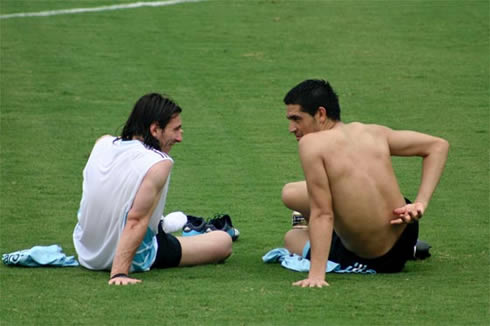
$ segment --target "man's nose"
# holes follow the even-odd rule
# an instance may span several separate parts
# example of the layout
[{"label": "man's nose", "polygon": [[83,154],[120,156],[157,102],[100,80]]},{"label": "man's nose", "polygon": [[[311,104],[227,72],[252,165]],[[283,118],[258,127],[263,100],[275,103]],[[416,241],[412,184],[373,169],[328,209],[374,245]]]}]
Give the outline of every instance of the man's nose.
[{"label": "man's nose", "polygon": [[295,123],[294,122],[290,122],[289,125],[289,132],[291,133],[295,132],[297,128],[296,127]]}]

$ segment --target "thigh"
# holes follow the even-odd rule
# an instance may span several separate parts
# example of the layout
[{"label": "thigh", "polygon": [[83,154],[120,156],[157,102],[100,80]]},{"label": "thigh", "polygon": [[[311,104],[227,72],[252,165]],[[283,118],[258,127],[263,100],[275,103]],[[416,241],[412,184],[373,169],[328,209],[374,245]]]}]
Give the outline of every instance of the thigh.
[{"label": "thigh", "polygon": [[190,266],[204,264],[221,262],[231,255],[232,249],[232,240],[228,233],[221,231],[215,231],[199,235],[186,237],[177,237],[182,249],[182,257],[179,266]]},{"label": "thigh", "polygon": [[286,207],[290,208],[292,210],[300,212],[305,218],[309,218],[310,209],[309,198],[306,183],[305,181],[300,181],[286,184],[283,188],[282,193],[282,200]]},{"label": "thigh", "polygon": [[170,234],[167,234],[162,231],[155,235],[158,243],[158,248],[155,260],[151,268],[167,268],[174,267],[178,266],[181,260],[182,252],[180,243],[176,237]]}]

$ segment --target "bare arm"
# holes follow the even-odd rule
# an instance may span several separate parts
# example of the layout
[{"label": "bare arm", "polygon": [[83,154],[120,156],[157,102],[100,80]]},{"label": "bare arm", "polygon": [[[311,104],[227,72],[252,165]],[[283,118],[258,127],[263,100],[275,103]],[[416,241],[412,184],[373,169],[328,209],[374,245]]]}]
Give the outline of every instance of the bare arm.
[{"label": "bare arm", "polygon": [[[148,172],[144,178],[136,195],[133,205],[128,213],[126,224],[118,244],[112,266],[111,275],[123,274],[127,275],[136,251],[141,244],[148,227],[151,216],[154,211],[160,197],[161,192],[164,187],[172,166],[172,162],[167,160],[155,164]],[[116,277],[109,280],[109,284],[124,285],[138,283],[142,281],[124,276],[122,277]]]},{"label": "bare arm", "polygon": [[394,224],[409,223],[420,218],[423,214],[428,205],[433,193],[437,186],[442,175],[448,155],[449,143],[444,139],[413,131],[395,131],[388,128],[385,129],[391,154],[397,156],[418,156],[423,158],[421,181],[417,196],[413,204],[394,209],[394,213],[399,217],[391,222]]},{"label": "bare arm", "polygon": [[327,173],[324,164],[319,148],[317,137],[314,135],[307,135],[300,140],[299,151],[301,160],[305,176],[310,202],[309,235],[311,246],[311,267],[307,279],[293,283],[293,285],[305,287],[321,287],[329,285],[325,280],[326,266],[329,254],[333,229],[334,214],[332,208],[332,200]]}]

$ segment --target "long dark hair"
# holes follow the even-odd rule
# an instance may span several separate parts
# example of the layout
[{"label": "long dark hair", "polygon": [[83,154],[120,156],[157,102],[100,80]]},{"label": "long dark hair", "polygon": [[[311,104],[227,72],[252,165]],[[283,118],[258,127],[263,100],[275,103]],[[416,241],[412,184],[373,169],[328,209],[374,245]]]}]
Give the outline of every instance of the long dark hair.
[{"label": "long dark hair", "polygon": [[146,146],[160,150],[160,145],[158,140],[151,135],[150,130],[150,125],[155,122],[158,122],[160,128],[165,128],[165,127],[174,115],[182,113],[182,109],[177,104],[167,97],[156,93],[151,93],[141,97],[136,103],[130,115],[123,128],[121,136],[122,140],[132,140],[134,136],[139,136],[143,138],[143,141]]}]

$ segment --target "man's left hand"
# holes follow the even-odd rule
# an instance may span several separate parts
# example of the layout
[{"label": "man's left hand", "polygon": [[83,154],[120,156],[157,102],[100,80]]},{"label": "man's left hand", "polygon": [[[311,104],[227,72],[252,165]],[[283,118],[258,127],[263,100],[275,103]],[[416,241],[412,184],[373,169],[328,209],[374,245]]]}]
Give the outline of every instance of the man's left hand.
[{"label": "man's left hand", "polygon": [[418,202],[414,202],[416,203],[406,205],[402,207],[394,209],[393,213],[397,216],[389,222],[392,224],[401,224],[405,223],[408,224],[413,223],[423,217],[423,215],[425,208],[423,204]]}]

